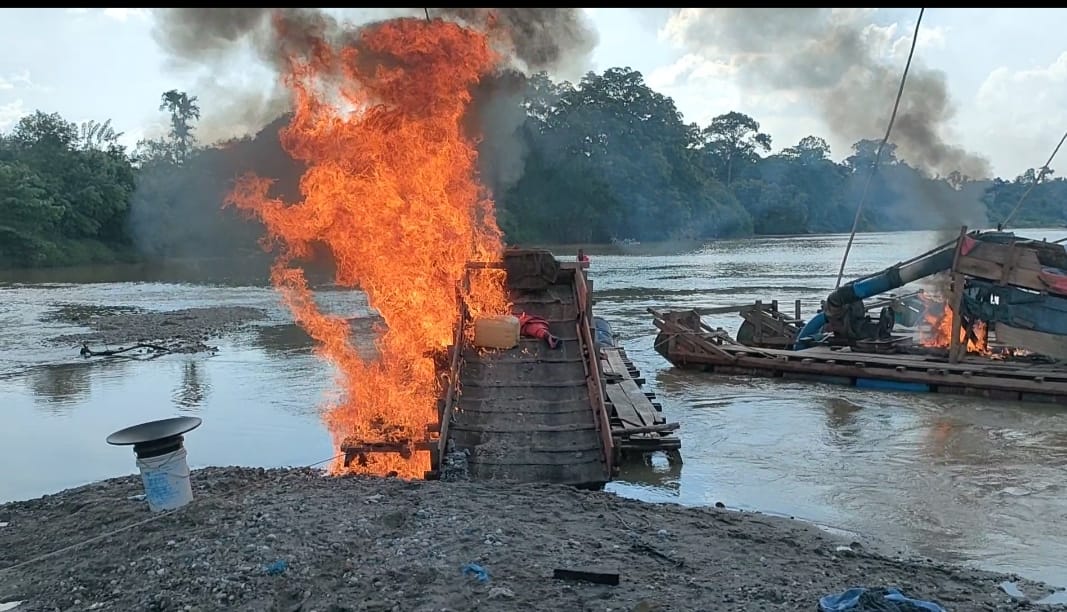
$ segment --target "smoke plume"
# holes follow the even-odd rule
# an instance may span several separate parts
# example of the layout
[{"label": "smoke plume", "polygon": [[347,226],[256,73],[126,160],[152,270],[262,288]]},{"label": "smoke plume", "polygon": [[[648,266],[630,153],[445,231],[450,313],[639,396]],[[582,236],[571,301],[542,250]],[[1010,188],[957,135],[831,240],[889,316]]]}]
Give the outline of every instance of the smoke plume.
[{"label": "smoke plume", "polygon": [[232,187],[233,178],[248,171],[280,179],[273,196],[294,197],[303,167],[289,158],[279,143],[278,132],[293,104],[281,80],[291,58],[310,59],[322,41],[335,46],[359,45],[360,28],[374,22],[401,17],[441,18],[483,28],[505,60],[499,72],[475,86],[465,124],[472,137],[479,139],[479,167],[483,184],[497,195],[521,178],[525,153],[520,131],[527,117],[521,105],[528,75],[540,71],[569,76],[583,72],[597,38],[580,9],[342,9],[168,8],[155,10],[153,36],[166,55],[169,68],[200,76],[186,93],[197,97],[202,111],[194,133],[202,144],[230,141],[217,149],[210,149],[171,171],[159,166],[144,174],[133,201],[131,231],[144,253],[163,257],[228,254],[251,251],[263,228],[237,219],[233,210],[222,210],[222,200]]},{"label": "smoke plume", "polygon": [[[900,81],[907,49],[911,41],[910,31],[902,40],[904,52],[888,61],[881,52],[893,30],[864,24],[859,18],[864,11],[815,8],[765,9],[718,8],[714,9],[683,9],[669,20],[666,31],[689,50],[734,72],[744,85],[759,92],[797,92],[815,103],[830,130],[848,142],[883,137]],[[918,48],[908,76],[891,139],[901,158],[926,171],[944,176],[956,171],[976,179],[991,176],[989,161],[945,141],[944,129],[956,112],[949,96],[944,73],[923,67]]]},{"label": "smoke plume", "polygon": [[[276,77],[290,57],[308,57],[319,39],[342,45],[353,42],[363,24],[392,18],[426,16],[447,19],[477,27],[486,27],[502,54],[509,60],[502,74],[477,88],[474,108],[483,112],[475,124],[480,129],[488,153],[508,170],[490,170],[491,181],[509,180],[521,166],[521,150],[508,146],[525,117],[514,110],[523,95],[522,76],[541,71],[571,75],[583,70],[596,43],[596,35],[580,9],[533,8],[345,9],[343,15],[310,8],[269,9],[265,8],[168,8],[156,10],[153,36],[175,67],[208,70],[198,84],[205,92],[190,92],[204,99],[219,100],[222,105],[203,109],[204,115],[198,135],[207,142],[252,134],[290,108],[287,93]],[[247,72],[250,58],[269,69],[274,78],[243,87],[234,83]]]}]

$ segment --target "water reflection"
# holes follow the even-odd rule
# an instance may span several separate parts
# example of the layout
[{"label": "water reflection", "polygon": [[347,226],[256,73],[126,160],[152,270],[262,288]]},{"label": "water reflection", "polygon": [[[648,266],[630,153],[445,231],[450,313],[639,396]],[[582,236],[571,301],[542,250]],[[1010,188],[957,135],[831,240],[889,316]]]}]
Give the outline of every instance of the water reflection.
[{"label": "water reflection", "polygon": [[196,360],[187,360],[182,367],[182,375],[180,384],[176,389],[173,395],[175,404],[180,408],[197,410],[210,392],[211,386],[206,379],[206,374],[201,372],[201,367]]},{"label": "water reflection", "polygon": [[826,410],[826,422],[831,443],[844,449],[854,445],[859,441],[861,432],[857,414],[863,407],[845,398],[835,397],[828,397],[823,400]]},{"label": "water reflection", "polygon": [[662,491],[677,497],[680,491],[682,464],[671,464],[663,453],[656,453],[643,460],[628,461],[620,466],[620,480],[632,483],[639,483],[655,487]]},{"label": "water reflection", "polygon": [[33,393],[38,399],[43,401],[42,407],[47,410],[62,410],[88,398],[91,390],[91,368],[86,364],[65,364],[39,368],[31,374],[29,381]]}]

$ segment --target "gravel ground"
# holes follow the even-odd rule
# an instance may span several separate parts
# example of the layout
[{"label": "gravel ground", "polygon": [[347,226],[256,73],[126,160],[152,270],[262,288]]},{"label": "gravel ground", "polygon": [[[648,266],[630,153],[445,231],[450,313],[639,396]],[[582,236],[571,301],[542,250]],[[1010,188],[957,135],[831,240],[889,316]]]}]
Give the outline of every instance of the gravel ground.
[{"label": "gravel ground", "polygon": [[233,306],[220,306],[169,311],[149,311],[131,307],[103,307],[80,304],[64,304],[57,307],[45,320],[89,327],[88,332],[61,335],[52,339],[55,343],[84,344],[93,351],[112,350],[140,343],[163,347],[172,352],[195,352],[213,350],[205,343],[211,339],[239,329],[251,322],[266,318],[265,312],[256,308]]},{"label": "gravel ground", "polygon": [[[320,471],[210,468],[193,472],[194,502],[177,511],[152,515],[136,496],[144,491],[137,476],[109,480],[37,499],[0,505],[0,598],[0,602],[23,601],[17,611],[72,610],[238,610],[275,611],[606,610],[817,610],[819,597],[855,586],[897,586],[910,596],[936,600],[949,610],[1013,610],[1027,605],[1013,602],[997,585],[1017,577],[885,557],[796,521],[722,509],[652,504],[558,486],[324,477]],[[619,572],[618,586],[553,579],[553,569],[590,566]],[[1020,579],[1019,585],[1033,598],[1052,590]],[[470,562],[489,572],[484,582],[462,570]],[[109,536],[103,534],[151,518],[155,519]],[[68,550],[61,550],[95,537],[99,539]],[[30,562],[45,553],[60,553]]]}]

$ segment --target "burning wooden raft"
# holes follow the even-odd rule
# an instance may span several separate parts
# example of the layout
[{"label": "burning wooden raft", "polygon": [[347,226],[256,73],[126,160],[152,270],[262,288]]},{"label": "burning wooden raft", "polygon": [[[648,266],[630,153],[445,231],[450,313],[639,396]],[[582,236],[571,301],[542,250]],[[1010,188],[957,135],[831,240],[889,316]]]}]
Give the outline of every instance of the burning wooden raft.
[{"label": "burning wooden raft", "polygon": [[591,283],[578,263],[560,263],[548,251],[510,249],[502,262],[468,264],[463,283],[470,285],[471,275],[485,269],[504,269],[515,318],[530,316],[544,322],[555,346],[541,338],[519,333],[519,327],[512,328],[513,337],[492,347],[478,346],[473,331],[477,325],[463,300],[451,348],[437,360],[441,395],[437,422],[428,424],[424,440],[384,436],[382,441],[347,439],[342,445],[346,466],[355,461],[366,464],[371,453],[391,453],[408,460],[417,452],[429,451],[431,467],[427,478],[460,478],[555,482],[599,489],[618,473],[618,462],[663,450],[673,464],[680,464],[680,441],[673,433],[679,424],[666,422],[654,395],[641,390],[644,381],[622,348],[615,347],[609,324],[592,316]]},{"label": "burning wooden raft", "polygon": [[[441,408],[440,434],[430,477],[444,477],[456,461],[464,464],[459,477],[524,481],[545,481],[600,488],[614,476],[615,452],[592,331],[591,303],[584,273],[576,264],[560,264],[548,251],[510,249],[501,263],[469,264],[468,274],[480,268],[493,267],[506,269],[513,313],[542,318],[557,343],[555,349],[544,339],[517,334],[511,348],[488,348],[476,346],[470,333],[458,333]],[[460,325],[465,329],[473,323],[464,307]]]},{"label": "burning wooden raft", "polygon": [[[818,313],[807,321],[790,321],[800,326],[792,342],[784,348],[741,342],[704,324],[698,311],[660,312],[650,309],[659,331],[655,349],[674,365],[726,373],[798,378],[879,388],[982,395],[995,398],[1067,403],[1067,370],[1060,361],[1067,359],[1067,253],[1062,245],[1025,239],[1006,232],[968,233],[965,227],[955,240],[884,271],[849,283],[831,293]],[[871,317],[862,300],[941,272],[949,275],[950,283],[946,302],[936,302],[915,294],[886,302],[877,318]],[[924,319],[928,329],[920,331],[918,345],[911,336],[893,335],[893,327],[900,320]]]}]

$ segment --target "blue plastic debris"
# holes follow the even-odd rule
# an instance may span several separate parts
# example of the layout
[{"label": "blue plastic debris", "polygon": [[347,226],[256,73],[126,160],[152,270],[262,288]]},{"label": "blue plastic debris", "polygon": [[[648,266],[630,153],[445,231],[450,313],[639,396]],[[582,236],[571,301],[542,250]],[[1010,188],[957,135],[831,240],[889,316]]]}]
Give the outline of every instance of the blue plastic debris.
[{"label": "blue plastic debris", "polygon": [[[889,588],[870,591],[865,588],[850,588],[842,593],[822,597],[819,602],[821,612],[864,612],[868,610],[899,610],[903,612],[917,611],[932,612],[948,612],[937,603],[913,599],[905,596],[897,588]],[[887,607],[887,602],[894,607]]]},{"label": "blue plastic debris", "polygon": [[478,564],[474,563],[468,563],[463,566],[462,571],[465,576],[472,576],[482,583],[488,582],[490,578],[489,572],[485,568]]},{"label": "blue plastic debris", "polygon": [[288,566],[286,560],[278,560],[265,567],[265,572],[269,575],[277,575],[283,573],[287,570]]}]

